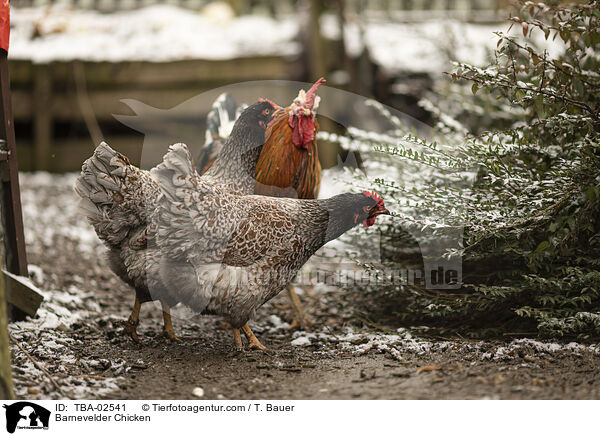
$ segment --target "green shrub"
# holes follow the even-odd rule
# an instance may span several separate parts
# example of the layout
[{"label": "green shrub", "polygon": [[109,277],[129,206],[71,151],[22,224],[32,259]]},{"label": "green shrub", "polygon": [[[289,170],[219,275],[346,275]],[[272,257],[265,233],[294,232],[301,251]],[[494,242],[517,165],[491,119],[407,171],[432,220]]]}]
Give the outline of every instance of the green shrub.
[{"label": "green shrub", "polygon": [[[548,337],[591,339],[600,338],[600,1],[564,6],[524,2],[518,16],[510,18],[520,35],[500,33],[492,64],[484,68],[457,63],[445,88],[452,90],[452,103],[443,95],[422,103],[437,116],[437,138],[421,139],[411,131],[400,118],[373,102],[393,127],[384,135],[352,128],[346,138],[331,138],[366,154],[366,158],[384,177],[369,181],[360,173],[355,174],[357,185],[375,186],[385,200],[394,204],[395,218],[382,229],[384,240],[399,241],[392,235],[426,231],[429,238],[442,237],[447,231],[464,225],[463,246],[448,250],[445,256],[462,258],[463,286],[456,290],[435,290],[415,285],[386,283],[353,287],[359,310],[371,318],[401,325],[430,325],[474,336],[535,332]],[[539,47],[538,40],[562,42],[553,52]],[[386,274],[386,264],[364,266]],[[414,238],[406,237],[406,247],[415,247]],[[468,86],[473,96],[460,91]]]}]

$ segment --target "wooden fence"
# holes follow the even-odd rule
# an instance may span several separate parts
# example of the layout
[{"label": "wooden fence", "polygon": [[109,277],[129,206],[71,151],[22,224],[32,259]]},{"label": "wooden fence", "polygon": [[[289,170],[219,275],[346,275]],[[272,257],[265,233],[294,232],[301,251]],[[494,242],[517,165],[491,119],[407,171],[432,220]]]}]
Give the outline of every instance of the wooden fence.
[{"label": "wooden fence", "polygon": [[[312,30],[299,38],[304,45],[304,57],[292,59],[281,56],[260,56],[219,61],[201,60],[185,60],[173,62],[89,62],[79,61],[36,64],[26,60],[10,60],[10,71],[20,168],[27,171],[44,170],[59,172],[78,170],[82,162],[91,152],[91,146],[98,141],[95,126],[100,125],[110,143],[136,160],[143,145],[143,135],[134,133],[114,120],[113,115],[128,111],[120,101],[125,98],[139,100],[154,107],[169,108],[201,93],[227,84],[253,80],[283,79],[290,80],[306,80],[324,75],[328,71],[348,67],[349,62],[340,57],[340,45],[330,41],[310,43]],[[406,19],[408,13],[409,20],[416,19],[424,10],[428,18],[433,11],[489,11],[498,6],[498,0],[332,0],[328,5],[332,8],[343,3],[345,16],[378,16],[391,21]],[[55,4],[106,11],[125,10],[162,2],[154,0],[12,0],[13,7],[35,6]],[[292,13],[304,0],[228,0],[238,13],[256,12],[257,8],[274,15]],[[361,69],[360,77],[351,75],[351,83],[371,84],[369,89],[352,86],[353,91],[368,95],[372,92],[374,78],[365,77],[364,71],[372,72],[372,61],[368,59]],[[171,0],[166,3],[197,9],[207,4],[209,0]],[[179,113],[182,118],[198,123],[205,113]],[[320,7],[322,3],[311,0],[311,12]],[[315,59],[326,59],[325,64],[315,69]],[[311,53],[313,45],[321,48],[322,53]]]},{"label": "wooden fence", "polygon": [[[91,153],[94,142],[90,136],[90,125],[98,124],[112,128],[121,126],[112,115],[127,113],[129,109],[119,101],[125,99],[135,99],[155,107],[167,109],[201,93],[227,84],[253,80],[283,79],[300,80],[303,71],[297,60],[273,56],[232,59],[223,61],[191,60],[165,63],[137,62],[110,63],[106,62],[53,62],[49,64],[34,64],[30,61],[13,60],[9,63],[20,168],[25,171],[44,170],[59,172],[79,170],[82,161]],[[105,135],[118,149],[134,157],[139,155],[143,141],[143,135],[137,135],[129,129],[122,127],[120,131]],[[200,124],[207,113],[194,112],[178,113],[178,117]]]}]

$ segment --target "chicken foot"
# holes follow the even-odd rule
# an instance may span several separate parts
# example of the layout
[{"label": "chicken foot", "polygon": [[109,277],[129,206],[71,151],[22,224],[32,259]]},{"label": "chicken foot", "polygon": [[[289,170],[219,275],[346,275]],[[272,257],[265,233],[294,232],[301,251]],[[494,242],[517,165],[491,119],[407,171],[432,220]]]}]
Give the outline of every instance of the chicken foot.
[{"label": "chicken foot", "polygon": [[256,337],[250,328],[247,323],[242,327],[242,328],[249,341],[249,348],[251,349],[256,348],[262,350],[266,350],[266,347],[262,345],[258,339]]},{"label": "chicken foot", "polygon": [[125,329],[125,333],[135,342],[140,345],[143,345],[137,334],[136,330],[139,323],[139,315],[141,306],[141,302],[136,295],[133,309],[131,314],[128,320],[124,322]]},{"label": "chicken foot", "polygon": [[[249,349],[253,349],[266,350],[267,348],[261,344],[254,334],[250,328],[247,323],[241,328],[241,329],[247,337],[249,342],[248,347]],[[243,348],[242,341],[240,331],[241,330],[237,328],[233,328],[234,338],[236,347],[240,352]]]},{"label": "chicken foot", "polygon": [[181,338],[175,335],[171,317],[170,312],[170,308],[168,304],[161,300],[161,305],[162,307],[164,324],[163,329],[163,336],[170,340],[181,342]]}]

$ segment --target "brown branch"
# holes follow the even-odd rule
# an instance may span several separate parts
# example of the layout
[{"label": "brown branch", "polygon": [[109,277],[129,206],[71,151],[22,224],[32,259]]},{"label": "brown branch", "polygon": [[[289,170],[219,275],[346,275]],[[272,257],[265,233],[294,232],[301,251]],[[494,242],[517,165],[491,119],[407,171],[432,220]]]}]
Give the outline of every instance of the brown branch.
[{"label": "brown branch", "polygon": [[[566,75],[570,75],[571,73],[561,66],[558,66],[552,62],[548,61],[546,54],[546,50],[544,50],[544,54],[541,56],[534,51],[532,47],[525,46],[519,43],[513,39],[507,36],[500,37],[514,45],[520,49],[527,51],[529,54],[534,55],[539,58],[544,65],[549,67],[555,71],[559,71]],[[597,88],[600,84],[600,83],[596,82],[592,82],[583,77],[580,77],[580,80],[584,83],[590,86]],[[584,75],[583,72],[578,72],[582,75]],[[544,75],[545,69],[542,72]]]},{"label": "brown branch", "polygon": [[44,367],[44,366],[37,362],[30,353],[25,350],[14,338],[9,332],[9,340],[20,349],[28,359],[32,362],[34,366],[38,369],[45,375],[60,394],[69,399],[71,399],[62,389],[47,370]]},{"label": "brown branch", "polygon": [[[577,100],[545,90],[539,92],[535,89],[516,85],[506,79],[498,79],[494,84],[508,89],[509,88],[525,91],[529,91],[547,96],[563,102],[567,103],[585,110],[596,120],[599,118],[598,113],[587,104]],[[463,74],[454,74],[459,78],[467,80],[484,85],[488,82],[486,80],[476,77],[469,77]]]}]

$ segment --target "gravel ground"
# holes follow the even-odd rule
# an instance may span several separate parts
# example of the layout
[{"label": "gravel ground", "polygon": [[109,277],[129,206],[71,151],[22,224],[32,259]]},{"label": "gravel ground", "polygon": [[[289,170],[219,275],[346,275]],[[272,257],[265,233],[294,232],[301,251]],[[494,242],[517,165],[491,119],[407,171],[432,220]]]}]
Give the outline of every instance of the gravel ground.
[{"label": "gravel ground", "polygon": [[162,321],[160,307],[152,303],[143,306],[139,331],[145,345],[137,345],[123,335],[122,321],[128,317],[133,301],[133,292],[111,273],[103,256],[104,249],[89,225],[77,212],[75,195],[72,190],[75,175],[22,174],[22,195],[31,280],[44,292],[45,298],[36,318],[9,325],[11,335],[31,357],[13,345],[15,383],[18,397],[30,399],[80,398],[85,399],[194,399],[377,399],[600,399],[600,345],[545,343],[530,339],[519,339],[507,342],[426,339],[406,330],[384,331],[362,327],[350,316],[337,288],[323,285],[301,289],[303,299],[315,323],[311,332],[289,330],[290,315],[284,293],[260,309],[252,326],[259,339],[270,348],[268,352],[235,350],[231,331],[223,329],[220,318],[197,315],[182,307],[173,309],[175,331],[181,336],[181,342],[169,342],[161,336]]}]

